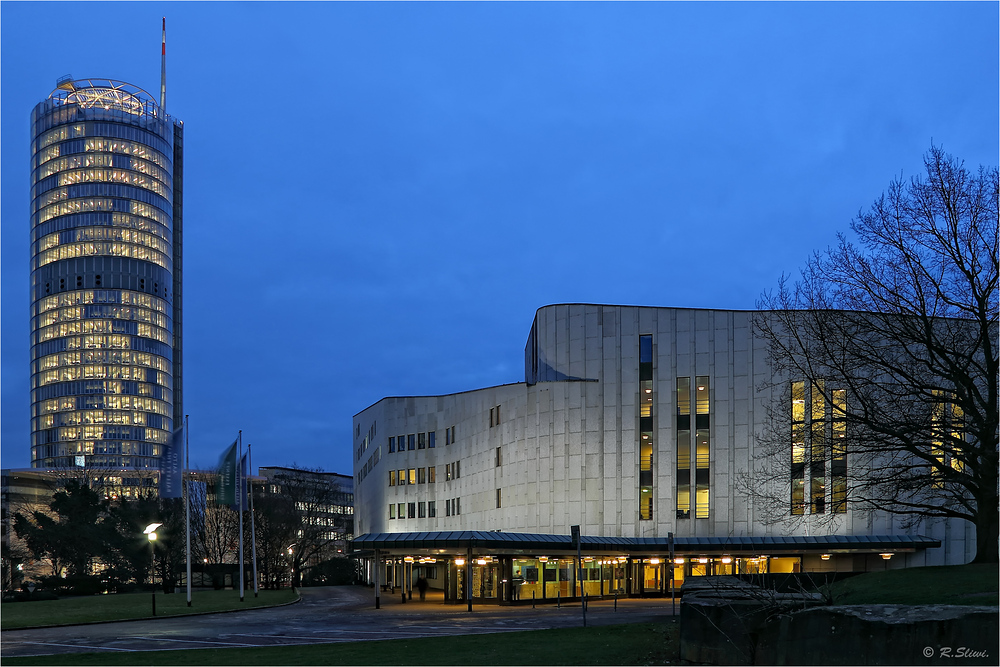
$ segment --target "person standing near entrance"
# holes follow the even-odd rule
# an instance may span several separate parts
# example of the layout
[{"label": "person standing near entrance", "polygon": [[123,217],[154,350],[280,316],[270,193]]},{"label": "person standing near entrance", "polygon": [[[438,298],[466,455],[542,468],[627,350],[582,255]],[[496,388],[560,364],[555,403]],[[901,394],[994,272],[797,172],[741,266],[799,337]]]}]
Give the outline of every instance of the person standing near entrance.
[{"label": "person standing near entrance", "polygon": [[416,583],[419,592],[420,600],[423,601],[425,600],[425,595],[428,587],[428,583],[427,579],[422,576],[417,579]]}]

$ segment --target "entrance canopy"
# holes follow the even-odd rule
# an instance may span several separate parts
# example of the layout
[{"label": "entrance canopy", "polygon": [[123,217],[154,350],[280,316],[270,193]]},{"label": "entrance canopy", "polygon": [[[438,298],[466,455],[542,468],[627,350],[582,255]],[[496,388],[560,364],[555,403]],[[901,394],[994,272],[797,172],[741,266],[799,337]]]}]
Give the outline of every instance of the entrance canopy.
[{"label": "entrance canopy", "polygon": [[[724,554],[733,556],[771,554],[838,553],[901,553],[942,546],[941,541],[918,535],[827,535],[823,536],[775,536],[675,537],[673,541],[675,554]],[[491,531],[437,531],[431,532],[366,534],[355,538],[351,544],[355,554],[378,550],[387,554],[395,552],[438,554],[464,553],[469,550],[484,554],[510,554],[564,553],[575,555],[576,550],[570,535],[495,532]],[[642,538],[581,536],[581,552],[588,554],[625,555],[666,555],[669,551],[668,537]]]}]

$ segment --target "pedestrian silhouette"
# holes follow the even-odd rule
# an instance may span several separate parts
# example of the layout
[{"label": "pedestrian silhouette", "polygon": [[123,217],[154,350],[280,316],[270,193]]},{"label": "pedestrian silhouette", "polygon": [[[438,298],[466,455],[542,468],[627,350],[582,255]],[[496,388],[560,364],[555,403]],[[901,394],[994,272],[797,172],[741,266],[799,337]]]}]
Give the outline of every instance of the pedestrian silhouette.
[{"label": "pedestrian silhouette", "polygon": [[425,600],[425,595],[428,587],[428,583],[427,579],[421,576],[417,580],[416,584],[419,592],[420,600],[423,601]]}]

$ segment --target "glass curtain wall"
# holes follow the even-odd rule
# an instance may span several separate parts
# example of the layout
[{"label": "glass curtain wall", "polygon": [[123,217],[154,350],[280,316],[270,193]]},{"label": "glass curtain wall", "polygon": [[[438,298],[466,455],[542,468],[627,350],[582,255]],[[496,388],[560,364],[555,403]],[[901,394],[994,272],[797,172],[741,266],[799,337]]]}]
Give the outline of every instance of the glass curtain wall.
[{"label": "glass curtain wall", "polygon": [[154,467],[181,411],[175,398],[175,377],[179,369],[175,354],[175,299],[180,281],[175,279],[174,187],[180,176],[175,170],[175,125],[143,90],[110,80],[60,81],[60,87],[34,109],[31,116],[31,450],[33,467]]}]

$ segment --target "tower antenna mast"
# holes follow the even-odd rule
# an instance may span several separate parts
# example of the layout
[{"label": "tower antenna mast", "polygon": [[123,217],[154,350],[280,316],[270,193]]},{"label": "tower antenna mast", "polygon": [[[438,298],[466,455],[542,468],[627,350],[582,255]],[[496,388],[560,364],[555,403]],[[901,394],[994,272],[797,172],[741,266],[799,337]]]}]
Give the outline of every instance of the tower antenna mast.
[{"label": "tower antenna mast", "polygon": [[165,17],[162,18],[162,37],[161,60],[161,79],[160,102],[160,110],[165,113],[166,91],[166,34]]}]

